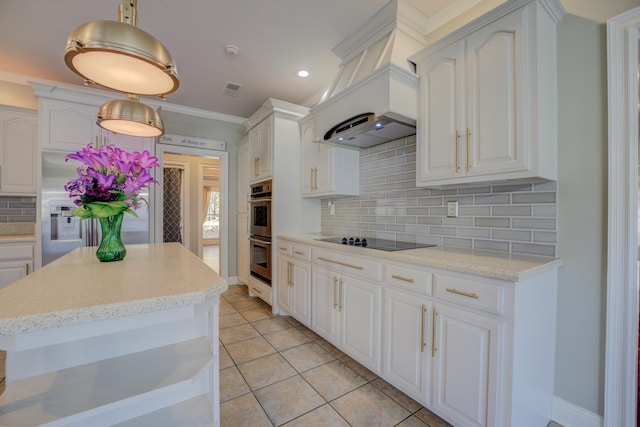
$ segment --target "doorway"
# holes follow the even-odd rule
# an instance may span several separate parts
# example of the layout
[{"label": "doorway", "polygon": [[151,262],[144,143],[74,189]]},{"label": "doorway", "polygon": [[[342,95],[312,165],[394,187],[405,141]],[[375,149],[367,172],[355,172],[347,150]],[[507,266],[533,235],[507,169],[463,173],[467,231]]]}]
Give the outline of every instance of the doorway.
[{"label": "doorway", "polygon": [[[228,152],[195,148],[158,143],[155,151],[163,172],[157,179],[164,182],[155,192],[155,220],[154,235],[156,243],[165,241],[166,229],[179,230],[180,242],[200,258],[219,274],[224,277],[228,274],[228,222],[227,209],[228,187]],[[167,170],[178,170],[167,175],[167,179],[173,179],[179,176],[180,183],[172,183],[170,187],[182,189],[165,195],[164,174]]]}]

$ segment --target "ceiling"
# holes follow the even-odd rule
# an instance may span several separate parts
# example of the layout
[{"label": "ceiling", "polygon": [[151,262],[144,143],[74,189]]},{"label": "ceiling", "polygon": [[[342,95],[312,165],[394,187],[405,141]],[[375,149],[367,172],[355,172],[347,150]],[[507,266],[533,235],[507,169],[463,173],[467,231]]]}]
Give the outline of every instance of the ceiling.
[{"label": "ceiling", "polygon": [[[138,0],[138,27],[154,36],[166,46],[174,57],[181,80],[180,89],[166,99],[172,103],[242,117],[249,117],[270,97],[299,104],[314,98],[330,84],[338,69],[339,60],[330,50],[365,23],[387,0]],[[93,20],[118,20],[118,0],[0,0],[0,72],[15,74],[78,85],[82,85],[82,79],[67,68],[63,60],[63,53],[69,33],[81,24]],[[476,3],[480,0],[408,0],[428,16],[455,2]],[[243,86],[235,97],[220,93],[227,82],[237,83]],[[234,57],[224,52],[227,45],[236,45],[240,53]],[[310,76],[304,79],[295,74],[301,69],[309,70]]]},{"label": "ceiling", "polygon": [[[365,24],[388,0],[138,0],[138,27],[154,36],[166,46],[174,57],[181,80],[180,88],[166,100],[171,103],[245,118],[253,114],[270,97],[308,106],[329,86],[338,70],[339,60],[332,52],[332,48]],[[81,24],[93,20],[118,20],[118,0],[0,0],[0,80],[25,80],[23,76],[78,85],[82,85],[82,79],[67,68],[63,60],[63,52],[69,33]],[[431,28],[454,18],[460,12],[482,4],[498,4],[505,0],[407,0],[429,17]],[[602,0],[562,0],[570,13],[579,8],[598,11],[597,5]],[[226,82],[241,84],[242,88],[235,97],[221,94]],[[236,45],[240,53],[234,57],[224,52],[227,45]],[[310,76],[303,79],[296,76],[299,69],[309,70]]]}]

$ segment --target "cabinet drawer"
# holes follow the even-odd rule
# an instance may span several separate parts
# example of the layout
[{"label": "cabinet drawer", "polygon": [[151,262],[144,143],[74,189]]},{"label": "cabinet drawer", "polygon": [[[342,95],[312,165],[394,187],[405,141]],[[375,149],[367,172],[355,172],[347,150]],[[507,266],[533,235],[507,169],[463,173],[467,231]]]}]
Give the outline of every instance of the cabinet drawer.
[{"label": "cabinet drawer", "polygon": [[504,312],[504,288],[500,286],[484,283],[463,278],[441,275],[434,275],[434,296],[449,301],[462,305],[479,309],[485,311],[502,315]]},{"label": "cabinet drawer", "polygon": [[279,240],[278,243],[277,248],[277,252],[280,256],[281,255],[293,256],[293,244],[292,242]]},{"label": "cabinet drawer", "polygon": [[384,283],[426,295],[431,295],[432,291],[432,273],[422,270],[412,268],[400,265],[390,264],[386,264],[384,273]]},{"label": "cabinet drawer", "polygon": [[30,244],[15,244],[10,245],[0,245],[0,260],[25,259],[29,259],[33,258],[34,246]]},{"label": "cabinet drawer", "polygon": [[294,244],[293,249],[293,256],[294,258],[299,259],[306,261],[311,261],[311,247],[297,244]]},{"label": "cabinet drawer", "polygon": [[342,252],[334,252],[316,248],[313,252],[313,263],[324,266],[334,272],[345,273],[356,277],[373,280],[380,282],[382,279],[382,263],[379,261],[348,255]]},{"label": "cabinet drawer", "polygon": [[272,291],[271,287],[256,280],[255,280],[250,276],[247,284],[249,295],[257,297],[261,299],[268,304],[272,306]]}]

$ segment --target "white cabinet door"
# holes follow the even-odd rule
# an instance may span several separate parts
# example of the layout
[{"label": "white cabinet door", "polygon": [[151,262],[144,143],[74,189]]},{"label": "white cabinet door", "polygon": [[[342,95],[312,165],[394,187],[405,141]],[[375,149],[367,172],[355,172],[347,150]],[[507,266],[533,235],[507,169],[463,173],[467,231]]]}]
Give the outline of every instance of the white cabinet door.
[{"label": "white cabinet door", "polygon": [[433,411],[453,422],[456,426],[467,427],[491,426],[495,424],[495,414],[489,403],[491,396],[495,396],[498,372],[497,364],[499,341],[499,328],[500,322],[489,317],[482,316],[442,304],[435,305],[432,317],[435,323],[434,350],[433,388],[432,405]]},{"label": "white cabinet door", "polygon": [[467,38],[467,110],[468,114],[467,123],[468,133],[464,135],[468,150],[465,161],[468,175],[480,175],[523,170],[528,168],[528,154],[525,144],[526,135],[523,128],[526,114],[531,114],[525,101],[529,81],[525,77],[525,56],[527,48],[522,39],[522,13],[516,13],[507,16],[475,32]]},{"label": "white cabinet door", "polygon": [[249,183],[250,173],[250,153],[248,139],[248,137],[243,141],[238,149],[238,168],[237,173],[238,189],[237,193],[238,213],[247,213],[250,193]]},{"label": "white cabinet door", "polygon": [[46,99],[41,102],[41,110],[40,112],[43,116],[43,147],[50,149],[58,149],[68,151],[76,151],[83,146],[91,143],[95,146],[103,144],[101,128],[96,123],[96,114],[99,107],[92,105],[82,104]]},{"label": "white cabinet door", "polygon": [[306,326],[311,326],[311,267],[310,263],[295,260],[291,262],[292,268],[291,274],[292,278],[290,289],[291,293],[290,298],[290,312],[292,316]]},{"label": "white cabinet door", "polygon": [[249,133],[251,172],[250,183],[257,182],[271,178],[272,174],[273,141],[272,116],[270,116],[251,129]]},{"label": "white cabinet door", "polygon": [[431,356],[430,333],[431,321],[429,316],[431,312],[431,303],[427,300],[408,293],[386,288],[384,292],[383,355],[383,365],[382,376],[396,387],[422,404],[427,405],[430,399],[431,372]]},{"label": "white cabinet door", "polygon": [[293,263],[290,258],[279,255],[277,263],[278,264],[277,271],[277,294],[278,304],[280,308],[290,314],[292,313],[291,288],[293,279],[292,274]]},{"label": "white cabinet door", "polygon": [[419,124],[417,128],[417,137],[419,142],[417,146],[417,181],[422,184],[436,180],[459,176],[460,168],[461,151],[460,140],[460,129],[465,129],[464,45],[464,41],[460,41],[426,59],[420,66]]},{"label": "white cabinet door", "polygon": [[348,276],[342,275],[338,278],[338,283],[340,295],[338,305],[338,309],[341,314],[341,347],[356,360],[377,374],[381,371],[380,363],[381,310],[381,286],[359,279]]},{"label": "white cabinet door", "polygon": [[23,195],[36,194],[36,161],[37,139],[37,118],[36,113],[7,109],[0,109],[0,194],[7,195]]},{"label": "white cabinet door", "polygon": [[8,285],[29,274],[33,271],[33,259],[28,260],[6,261],[0,263],[0,289]]},{"label": "white cabinet door", "polygon": [[335,345],[340,347],[340,313],[338,310],[338,279],[337,275],[324,268],[314,266],[312,269],[312,298],[311,325],[313,330],[325,339]]},{"label": "white cabinet door", "polygon": [[300,124],[302,150],[302,195],[305,196],[314,195],[316,190],[317,180],[318,156],[319,144],[313,142],[314,134],[313,122],[305,122]]},{"label": "white cabinet door", "polygon": [[302,196],[307,197],[321,197],[337,195],[343,196],[359,194],[359,151],[337,147],[327,144],[314,142],[315,135],[312,121],[301,121],[300,126],[302,150]]},{"label": "white cabinet door", "polygon": [[249,218],[247,213],[238,214],[238,236],[237,249],[238,247],[237,259],[238,279],[243,283],[247,284],[250,271],[250,256],[249,233]]}]

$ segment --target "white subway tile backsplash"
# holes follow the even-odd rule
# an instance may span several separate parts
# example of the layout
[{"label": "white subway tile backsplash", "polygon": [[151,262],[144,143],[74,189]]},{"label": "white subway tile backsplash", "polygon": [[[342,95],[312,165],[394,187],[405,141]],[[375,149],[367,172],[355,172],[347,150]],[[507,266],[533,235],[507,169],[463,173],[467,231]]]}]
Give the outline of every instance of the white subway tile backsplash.
[{"label": "white subway tile backsplash", "polygon": [[[555,256],[557,239],[557,184],[553,182],[537,182],[497,183],[468,186],[437,188],[415,188],[415,136],[412,136],[360,151],[360,196],[324,200],[322,204],[322,231],[326,233],[356,235],[449,246],[492,250],[528,254]],[[446,201],[458,201],[458,218],[447,217]],[[330,214],[326,203],[330,200],[335,204],[335,216]]]}]

